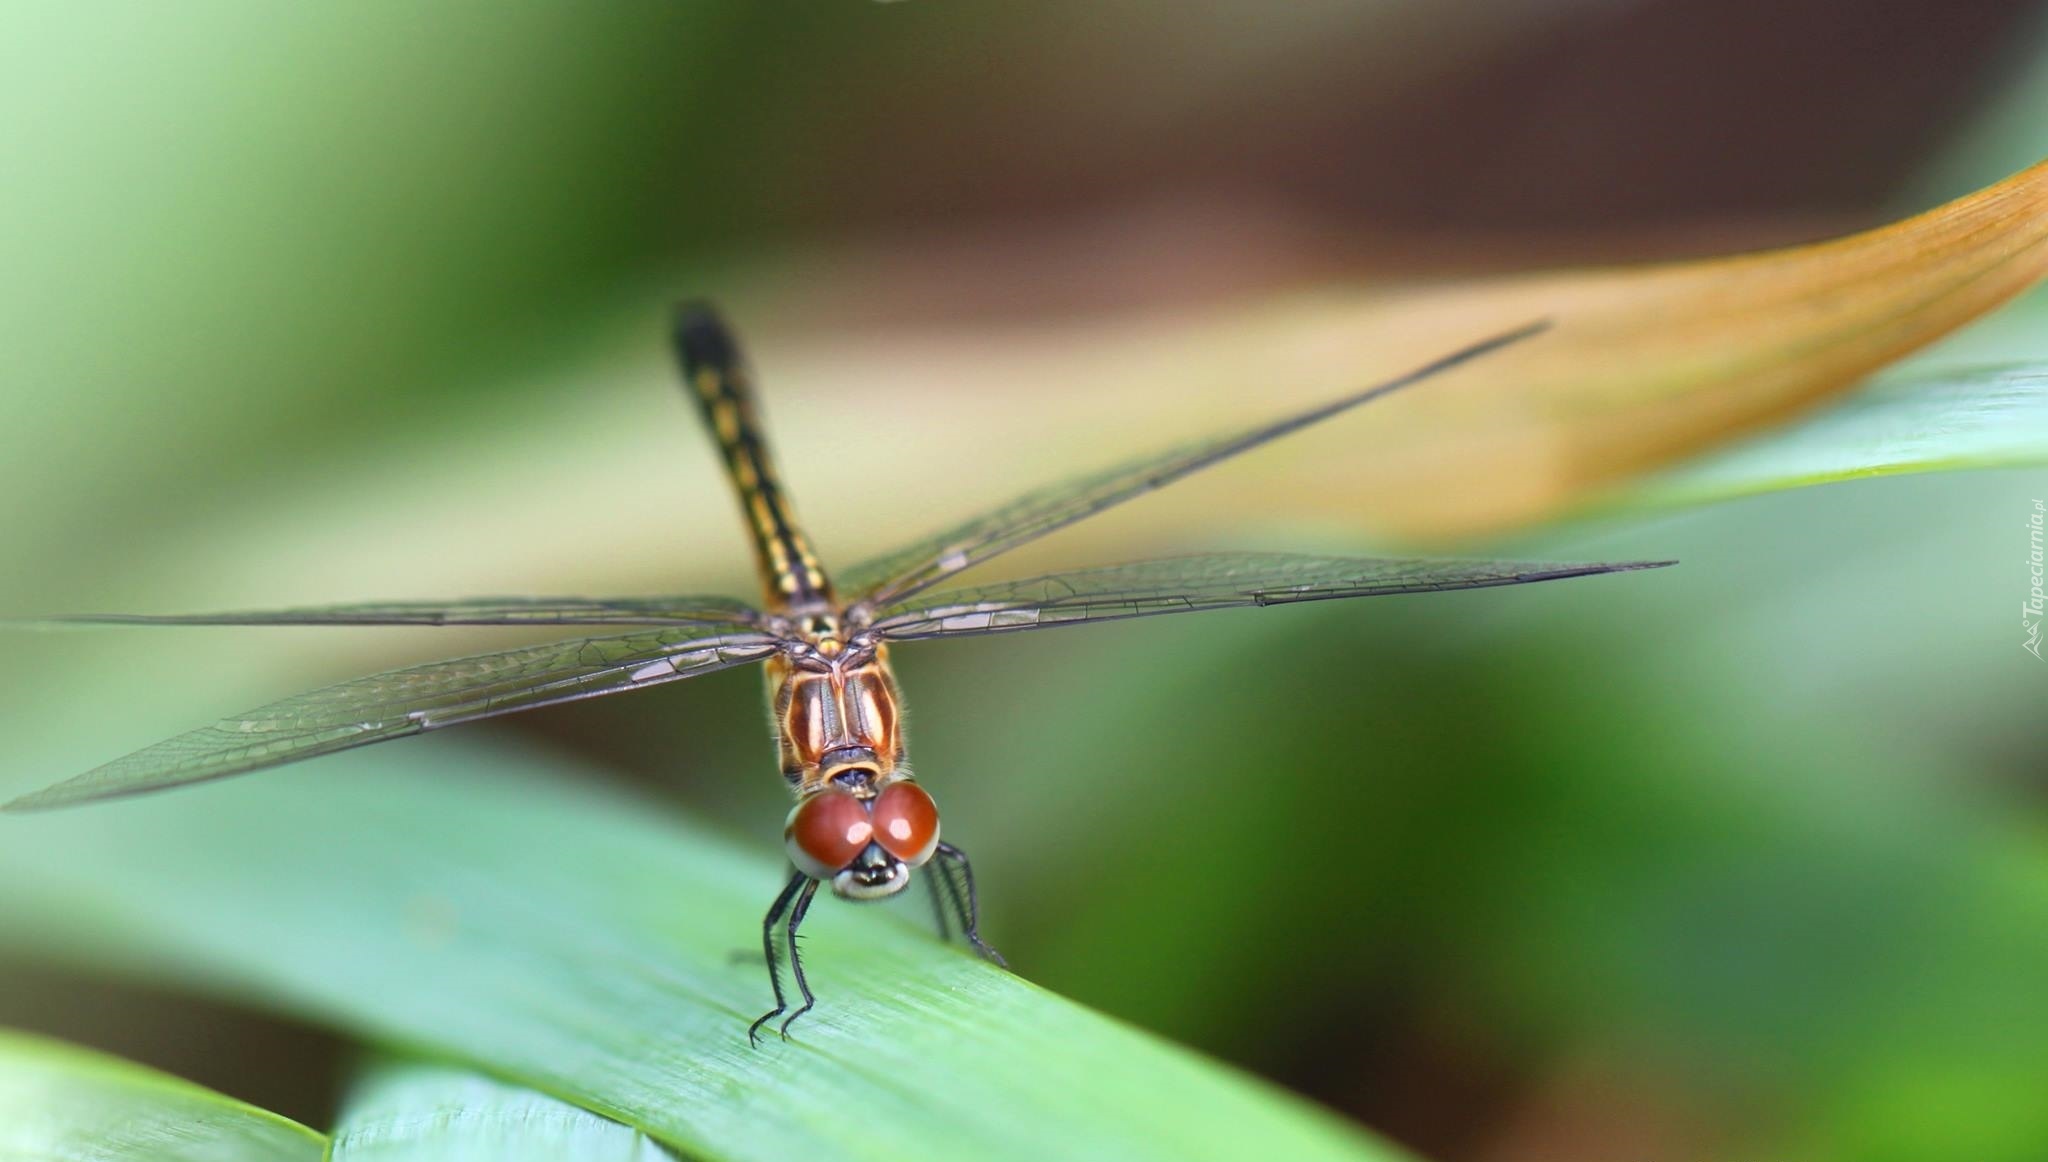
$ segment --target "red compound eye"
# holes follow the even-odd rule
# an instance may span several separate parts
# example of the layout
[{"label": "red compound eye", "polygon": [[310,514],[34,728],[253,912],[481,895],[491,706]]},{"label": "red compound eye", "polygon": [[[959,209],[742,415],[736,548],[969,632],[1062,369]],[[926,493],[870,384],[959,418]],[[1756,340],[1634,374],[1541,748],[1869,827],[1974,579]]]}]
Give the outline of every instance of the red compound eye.
[{"label": "red compound eye", "polygon": [[911,867],[921,866],[932,856],[939,840],[939,821],[937,809],[931,797],[913,782],[900,781],[887,786],[874,800],[871,815],[874,839],[890,854]]},{"label": "red compound eye", "polygon": [[865,807],[856,797],[845,791],[827,789],[797,804],[788,817],[785,828],[785,841],[790,860],[804,873],[814,879],[826,880],[848,866],[875,836],[873,824]]}]

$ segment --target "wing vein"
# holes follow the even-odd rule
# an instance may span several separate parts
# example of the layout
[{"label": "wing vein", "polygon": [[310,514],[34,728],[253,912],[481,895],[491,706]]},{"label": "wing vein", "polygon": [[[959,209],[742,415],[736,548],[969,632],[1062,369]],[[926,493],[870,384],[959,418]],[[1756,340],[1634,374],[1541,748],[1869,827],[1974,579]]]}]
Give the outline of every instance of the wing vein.
[{"label": "wing vein", "polygon": [[290,698],[178,735],[5,805],[8,810],[32,810],[134,794],[224,777],[469,721],[682,679],[763,659],[778,649],[778,638],[760,631],[672,628],[538,645],[407,667],[344,682]]},{"label": "wing vein", "polygon": [[1255,607],[1345,598],[1494,587],[1661,567],[1670,561],[1559,563],[1413,558],[1357,558],[1279,553],[1221,553],[1173,557],[1064,572],[977,587],[949,590],[878,610],[871,627],[885,639],[900,640],[976,635],[1236,607]]}]

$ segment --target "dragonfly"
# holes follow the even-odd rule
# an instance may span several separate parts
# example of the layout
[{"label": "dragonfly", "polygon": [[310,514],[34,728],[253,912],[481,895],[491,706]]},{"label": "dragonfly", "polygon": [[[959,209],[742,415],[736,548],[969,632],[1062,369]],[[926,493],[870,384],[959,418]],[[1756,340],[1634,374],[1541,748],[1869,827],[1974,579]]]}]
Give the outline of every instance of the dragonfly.
[{"label": "dragonfly", "polygon": [[[50,808],[188,785],[545,706],[636,690],[748,665],[763,666],[781,772],[795,800],[783,827],[789,873],[760,926],[774,1006],[747,1028],[750,1044],[779,1016],[779,1034],[816,1005],[796,938],[821,885],[838,898],[865,902],[895,896],[923,869],[941,940],[958,933],[982,957],[1004,963],[980,933],[976,885],[968,855],[942,836],[935,801],[910,771],[890,647],[906,642],[1003,634],[1222,609],[1513,585],[1659,567],[1670,561],[1571,563],[1326,556],[1278,552],[1201,553],[1083,568],[970,587],[946,587],[956,576],[1028,543],[1297,431],[1421,384],[1547,329],[1543,321],[1481,339],[1405,373],[1302,410],[1029,493],[832,577],[814,553],[778,476],[747,365],[731,332],[711,305],[687,302],[676,310],[671,337],[686,390],[718,450],[748,531],[766,600],[756,605],[722,596],[623,598],[502,598],[392,602],[192,615],[79,614],[41,621],[149,626],[605,626],[618,631],[401,668],[298,695],[170,738],[5,805],[11,812]],[[784,990],[785,962],[797,997]]]}]

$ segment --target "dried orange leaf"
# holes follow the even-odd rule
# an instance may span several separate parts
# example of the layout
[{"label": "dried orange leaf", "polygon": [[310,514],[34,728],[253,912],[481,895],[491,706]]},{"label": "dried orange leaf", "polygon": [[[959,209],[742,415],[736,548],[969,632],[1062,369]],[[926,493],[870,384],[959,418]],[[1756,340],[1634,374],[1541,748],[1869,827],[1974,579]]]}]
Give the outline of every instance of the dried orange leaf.
[{"label": "dried orange leaf", "polygon": [[1588,494],[1775,422],[1838,394],[1864,376],[1990,310],[2048,273],[2048,163],[1950,204],[1895,224],[1839,240],[1735,258],[1516,278],[1399,299],[1306,304],[1245,344],[1289,351],[1295,377],[1328,380],[1313,364],[1351,368],[1355,379],[1369,378],[1494,329],[1539,317],[1555,320],[1554,331],[1359,415],[1345,431],[1351,455],[1304,458],[1318,467],[1302,501],[1408,537],[1435,539],[1492,531],[1552,517]]}]

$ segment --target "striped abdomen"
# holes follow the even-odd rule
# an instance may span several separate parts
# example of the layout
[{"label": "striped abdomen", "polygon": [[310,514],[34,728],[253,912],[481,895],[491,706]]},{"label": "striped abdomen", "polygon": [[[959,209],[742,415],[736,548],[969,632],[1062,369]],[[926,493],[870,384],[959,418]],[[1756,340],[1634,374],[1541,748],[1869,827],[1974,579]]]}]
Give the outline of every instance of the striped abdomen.
[{"label": "striped abdomen", "polygon": [[709,307],[688,304],[679,311],[674,338],[685,382],[722,454],[728,475],[738,494],[771,606],[831,603],[831,585],[796,521],[775,472],[744,363],[728,330]]}]

